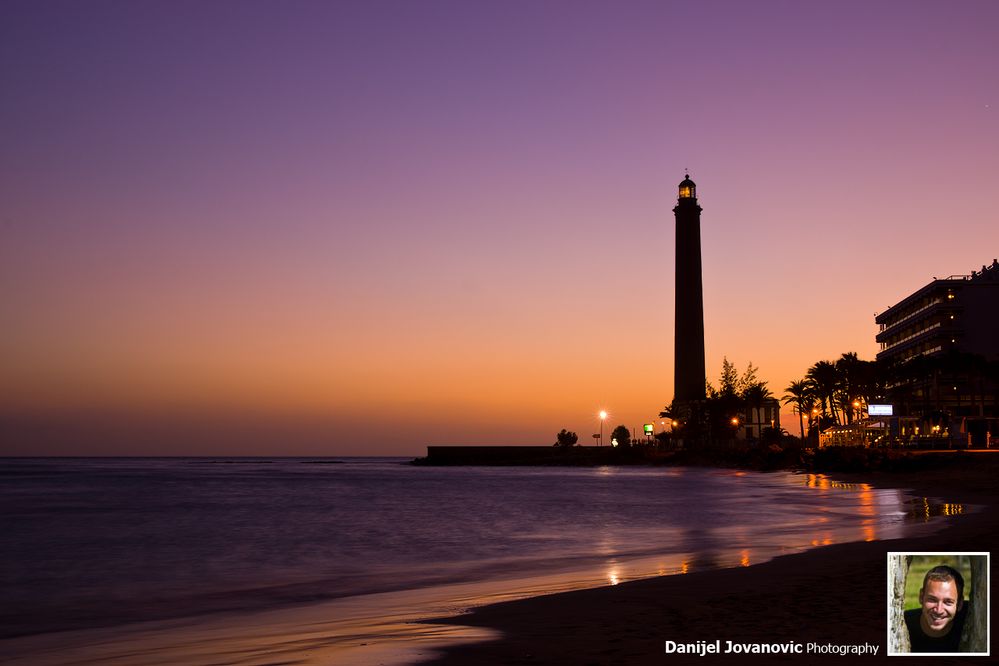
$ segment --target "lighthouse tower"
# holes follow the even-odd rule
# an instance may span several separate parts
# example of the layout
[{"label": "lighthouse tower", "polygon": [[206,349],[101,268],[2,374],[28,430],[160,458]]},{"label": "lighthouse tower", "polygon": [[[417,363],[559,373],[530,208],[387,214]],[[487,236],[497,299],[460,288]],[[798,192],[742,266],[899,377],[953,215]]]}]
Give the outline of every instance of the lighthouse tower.
[{"label": "lighthouse tower", "polygon": [[696,403],[704,400],[706,383],[700,233],[700,214],[702,210],[697,201],[695,184],[686,173],[685,178],[679,185],[678,201],[674,209],[676,227],[674,377],[674,403]]}]

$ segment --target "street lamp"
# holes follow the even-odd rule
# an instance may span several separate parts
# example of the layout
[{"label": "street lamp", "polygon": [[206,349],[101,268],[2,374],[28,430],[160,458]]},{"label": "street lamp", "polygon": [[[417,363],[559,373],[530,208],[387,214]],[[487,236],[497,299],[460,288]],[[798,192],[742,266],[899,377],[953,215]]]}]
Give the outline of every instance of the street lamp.
[{"label": "street lamp", "polygon": [[600,437],[599,442],[602,447],[602,443],[603,427],[604,421],[607,417],[607,411],[600,410],[599,416],[601,421],[600,426]]}]

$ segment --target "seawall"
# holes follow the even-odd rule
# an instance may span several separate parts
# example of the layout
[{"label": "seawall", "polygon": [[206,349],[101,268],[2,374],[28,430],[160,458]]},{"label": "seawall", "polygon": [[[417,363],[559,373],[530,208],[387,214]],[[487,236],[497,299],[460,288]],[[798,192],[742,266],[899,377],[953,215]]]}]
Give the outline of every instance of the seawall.
[{"label": "seawall", "polygon": [[414,464],[437,465],[567,465],[580,466],[631,463],[636,464],[650,464],[656,456],[652,452],[640,447],[624,449],[607,446],[577,446],[566,448],[550,446],[427,446],[427,457],[415,460]]}]

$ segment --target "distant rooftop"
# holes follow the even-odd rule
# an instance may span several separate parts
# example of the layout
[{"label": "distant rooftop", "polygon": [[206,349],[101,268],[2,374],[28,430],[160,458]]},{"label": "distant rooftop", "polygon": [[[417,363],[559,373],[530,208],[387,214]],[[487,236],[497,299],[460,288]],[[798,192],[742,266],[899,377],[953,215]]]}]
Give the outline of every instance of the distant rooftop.
[{"label": "distant rooftop", "polygon": [[[983,265],[980,271],[973,271],[968,275],[952,275],[942,279],[946,280],[995,281],[999,281],[999,260],[994,259],[991,265]],[[933,280],[939,280],[935,276]]]},{"label": "distant rooftop", "polygon": [[934,277],[931,282],[885,310],[879,314],[875,313],[875,322],[883,323],[883,318],[908,308],[912,308],[914,303],[927,294],[932,293],[942,287],[936,282],[957,281],[999,283],[999,260],[994,259],[991,265],[983,265],[979,271],[974,271],[966,275],[953,275],[943,278]]}]

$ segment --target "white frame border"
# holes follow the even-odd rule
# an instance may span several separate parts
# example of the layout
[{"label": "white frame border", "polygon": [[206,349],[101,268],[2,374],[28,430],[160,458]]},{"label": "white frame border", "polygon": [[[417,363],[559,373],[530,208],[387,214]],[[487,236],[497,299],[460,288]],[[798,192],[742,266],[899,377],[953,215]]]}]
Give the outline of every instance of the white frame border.
[{"label": "white frame border", "polygon": [[[903,551],[887,551],[885,565],[886,593],[886,655],[892,657],[927,657],[950,656],[990,656],[991,638],[991,567],[990,552],[973,552]],[[898,653],[890,651],[891,628],[888,623],[892,599],[892,590],[887,575],[889,558],[897,555],[910,556],[984,556],[986,560],[986,568],[989,573],[986,614],[987,614],[987,650],[982,652],[914,653]]]}]

